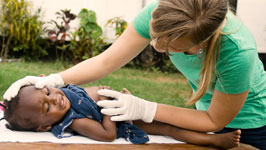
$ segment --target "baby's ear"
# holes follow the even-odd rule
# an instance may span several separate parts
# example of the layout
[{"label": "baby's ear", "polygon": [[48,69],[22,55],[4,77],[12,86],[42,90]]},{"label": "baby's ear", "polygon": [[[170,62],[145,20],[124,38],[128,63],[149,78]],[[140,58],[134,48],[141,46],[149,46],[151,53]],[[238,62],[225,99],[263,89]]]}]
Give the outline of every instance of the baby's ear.
[{"label": "baby's ear", "polygon": [[49,131],[51,129],[51,125],[45,125],[43,126],[39,126],[36,130],[36,131],[41,132]]}]

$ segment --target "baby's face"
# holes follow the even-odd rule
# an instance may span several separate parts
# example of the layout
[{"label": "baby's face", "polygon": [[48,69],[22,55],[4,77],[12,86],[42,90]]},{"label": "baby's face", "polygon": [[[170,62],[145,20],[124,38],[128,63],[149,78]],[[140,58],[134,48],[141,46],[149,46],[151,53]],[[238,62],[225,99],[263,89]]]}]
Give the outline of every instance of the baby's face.
[{"label": "baby's face", "polygon": [[[28,116],[31,120],[39,126],[43,126],[47,127],[52,125],[56,123],[62,119],[66,113],[70,108],[70,103],[68,99],[65,95],[60,89],[54,88],[48,88],[38,89],[33,86],[28,86],[23,88],[22,88],[19,94],[20,98],[20,99],[17,112],[24,116]],[[46,130],[42,130],[40,131],[44,131]],[[49,130],[50,128],[46,129]]]}]

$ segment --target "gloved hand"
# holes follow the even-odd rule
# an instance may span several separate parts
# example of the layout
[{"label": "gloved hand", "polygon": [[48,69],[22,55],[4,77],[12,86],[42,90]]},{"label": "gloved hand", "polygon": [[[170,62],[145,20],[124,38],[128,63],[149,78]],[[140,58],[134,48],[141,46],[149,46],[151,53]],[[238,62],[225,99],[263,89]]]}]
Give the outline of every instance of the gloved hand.
[{"label": "gloved hand", "polygon": [[4,94],[4,99],[8,100],[9,102],[11,99],[11,98],[15,97],[18,93],[21,87],[27,85],[34,85],[35,83],[36,88],[51,87],[55,87],[59,88],[63,86],[64,86],[64,82],[60,75],[58,74],[52,74],[46,77],[28,76],[25,77],[13,83]]},{"label": "gloved hand", "polygon": [[4,96],[4,100],[5,99],[9,101],[18,94],[18,92],[22,86],[28,85],[32,85],[36,83],[41,77],[31,76],[27,76],[23,78],[18,80],[11,85],[4,94],[3,98]]},{"label": "gloved hand", "polygon": [[35,87],[40,89],[46,87],[51,87],[60,88],[64,86],[64,82],[62,78],[59,74],[51,74],[48,76],[42,77],[35,83]]},{"label": "gloved hand", "polygon": [[155,115],[157,108],[157,103],[153,102],[150,102],[132,95],[127,94],[123,94],[119,92],[111,90],[106,89],[98,90],[98,94],[103,96],[116,98],[114,99],[116,100],[106,100],[98,101],[97,104],[98,106],[105,108],[101,110],[102,113],[108,115],[112,115],[111,120],[114,121],[139,120],[138,119],[144,120],[143,121],[148,123],[152,122],[153,119]]}]

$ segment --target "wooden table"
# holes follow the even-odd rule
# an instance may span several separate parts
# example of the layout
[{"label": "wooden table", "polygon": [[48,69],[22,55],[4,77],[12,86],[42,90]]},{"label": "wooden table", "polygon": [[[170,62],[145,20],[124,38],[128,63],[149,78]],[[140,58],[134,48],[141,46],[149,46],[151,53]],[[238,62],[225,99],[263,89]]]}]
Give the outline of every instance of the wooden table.
[{"label": "wooden table", "polygon": [[[137,149],[144,150],[219,150],[215,148],[199,146],[188,144],[146,144],[142,145],[124,144],[119,144],[121,145],[115,144],[61,144],[45,142],[28,143],[10,142],[3,142],[1,143],[0,144],[0,149],[3,150],[139,150]],[[238,147],[230,150],[255,150],[254,147],[247,145],[242,144]]]}]

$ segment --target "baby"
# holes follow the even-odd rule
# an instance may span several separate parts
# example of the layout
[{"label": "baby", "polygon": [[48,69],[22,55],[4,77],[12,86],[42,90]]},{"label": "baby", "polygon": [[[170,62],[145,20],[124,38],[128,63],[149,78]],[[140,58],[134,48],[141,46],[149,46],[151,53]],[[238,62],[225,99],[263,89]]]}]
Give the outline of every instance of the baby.
[{"label": "baby", "polygon": [[[4,119],[6,119],[8,123],[7,127],[13,130],[32,131],[51,131],[56,137],[60,138],[64,137],[64,133],[67,128],[74,132],[92,139],[102,141],[112,141],[117,138],[123,137],[135,144],[146,143],[149,139],[146,133],[151,134],[169,136],[181,141],[193,144],[202,145],[211,145],[228,149],[239,145],[240,135],[240,130],[228,133],[220,134],[209,134],[187,130],[163,123],[155,121],[151,123],[146,123],[139,120],[134,122],[134,124],[123,122],[114,122],[110,120],[110,116],[103,115],[100,113],[100,109],[95,102],[108,98],[100,96],[97,92],[100,89],[107,88],[109,87],[89,87],[84,89],[73,85],[68,85],[60,89],[54,88],[49,88],[37,89],[33,86],[22,87],[18,95],[10,101],[4,101],[5,106],[4,115]],[[126,89],[122,89],[122,93],[131,94]]]}]

